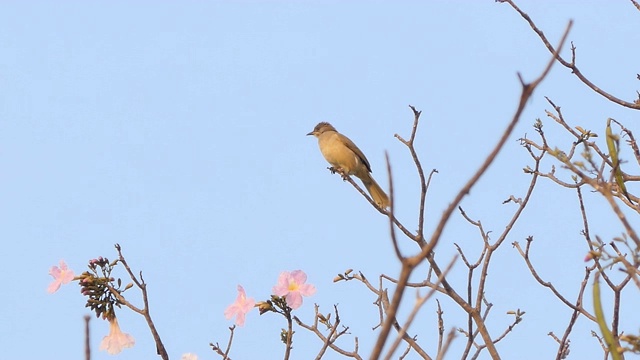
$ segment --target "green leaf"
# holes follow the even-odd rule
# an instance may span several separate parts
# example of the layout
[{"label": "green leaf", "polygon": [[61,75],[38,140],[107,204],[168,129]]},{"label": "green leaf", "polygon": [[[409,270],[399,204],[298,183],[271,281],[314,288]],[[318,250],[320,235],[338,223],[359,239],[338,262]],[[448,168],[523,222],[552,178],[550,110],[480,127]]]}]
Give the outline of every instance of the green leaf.
[{"label": "green leaf", "polygon": [[627,192],[622,172],[620,168],[618,153],[619,153],[619,136],[612,133],[611,126],[611,118],[608,118],[607,122],[606,131],[606,141],[609,152],[609,154],[612,164],[614,175],[615,180],[618,186],[618,191],[623,194],[631,203],[631,200]]},{"label": "green leaf", "polygon": [[612,333],[608,328],[606,321],[604,317],[604,313],[602,307],[599,283],[599,275],[597,272],[594,279],[593,288],[593,294],[594,310],[597,322],[604,339],[613,360],[621,360],[620,352],[619,352],[614,338]]}]

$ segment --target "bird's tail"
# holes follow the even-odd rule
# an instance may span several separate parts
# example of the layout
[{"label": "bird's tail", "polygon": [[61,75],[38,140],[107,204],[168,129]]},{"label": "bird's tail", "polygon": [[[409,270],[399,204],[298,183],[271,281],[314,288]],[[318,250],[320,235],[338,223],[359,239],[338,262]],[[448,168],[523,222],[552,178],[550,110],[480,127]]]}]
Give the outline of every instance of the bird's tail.
[{"label": "bird's tail", "polygon": [[383,209],[386,209],[389,205],[389,199],[387,195],[372,177],[368,172],[366,177],[364,175],[361,179],[365,187],[371,196],[374,202]]}]

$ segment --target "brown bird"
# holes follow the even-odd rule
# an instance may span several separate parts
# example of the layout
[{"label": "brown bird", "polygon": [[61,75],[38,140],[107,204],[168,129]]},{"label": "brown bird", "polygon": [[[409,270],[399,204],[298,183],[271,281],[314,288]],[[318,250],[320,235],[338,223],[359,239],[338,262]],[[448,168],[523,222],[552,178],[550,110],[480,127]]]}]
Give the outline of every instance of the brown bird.
[{"label": "brown bird", "polygon": [[389,207],[389,198],[372,177],[371,174],[371,167],[367,159],[363,153],[350,139],[336,131],[332,125],[326,122],[320,122],[313,131],[307,134],[315,136],[318,140],[319,147],[324,157],[336,170],[344,175],[353,175],[359,178],[371,196],[375,203],[383,209]]}]

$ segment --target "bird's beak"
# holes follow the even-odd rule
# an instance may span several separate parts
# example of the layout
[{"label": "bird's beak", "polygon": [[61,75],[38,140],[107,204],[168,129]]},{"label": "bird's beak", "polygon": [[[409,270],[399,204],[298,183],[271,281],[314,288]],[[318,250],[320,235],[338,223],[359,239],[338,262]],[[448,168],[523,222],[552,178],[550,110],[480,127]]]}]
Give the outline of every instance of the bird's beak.
[{"label": "bird's beak", "polygon": [[307,135],[306,133],[306,136],[313,135],[314,135],[314,134],[313,130],[311,133],[310,131]]}]

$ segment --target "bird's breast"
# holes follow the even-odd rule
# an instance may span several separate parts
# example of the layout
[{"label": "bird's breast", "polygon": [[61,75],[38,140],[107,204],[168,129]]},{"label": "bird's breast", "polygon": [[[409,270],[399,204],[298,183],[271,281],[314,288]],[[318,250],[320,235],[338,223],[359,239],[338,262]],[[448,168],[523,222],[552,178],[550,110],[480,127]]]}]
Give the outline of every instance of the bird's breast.
[{"label": "bird's breast", "polygon": [[325,159],[334,167],[343,169],[348,174],[352,175],[359,164],[359,157],[342,142],[336,133],[329,133],[331,134],[324,133],[318,139],[320,149]]}]

